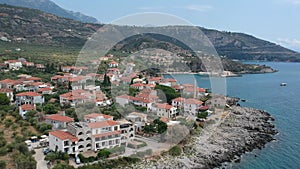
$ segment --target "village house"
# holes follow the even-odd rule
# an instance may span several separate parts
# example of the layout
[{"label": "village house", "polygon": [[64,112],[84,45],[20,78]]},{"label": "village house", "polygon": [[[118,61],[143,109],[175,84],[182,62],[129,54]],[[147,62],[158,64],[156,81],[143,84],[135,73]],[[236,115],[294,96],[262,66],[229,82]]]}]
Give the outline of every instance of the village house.
[{"label": "village house", "polygon": [[179,97],[172,100],[172,106],[179,108],[183,108],[184,106],[185,98]]},{"label": "village house", "polygon": [[43,94],[41,95],[49,94],[53,94],[53,88],[51,87],[42,87],[44,88],[39,88],[37,92]]},{"label": "village house", "polygon": [[175,117],[178,113],[177,112],[177,108],[172,106],[173,105],[170,105],[166,103],[157,103],[153,105],[153,107],[152,111],[157,113],[155,114],[160,117],[171,118]]},{"label": "village house", "polygon": [[154,90],[148,89],[144,89],[138,93],[135,97],[127,95],[123,95],[119,96],[116,97],[116,103],[117,103],[124,107],[127,104],[132,103],[135,105],[147,108],[147,109],[149,112],[152,107],[152,104],[157,102],[158,100],[157,92]]},{"label": "village house", "polygon": [[52,77],[51,76],[51,81],[55,83],[56,85],[69,86],[73,89],[71,90],[85,89],[86,82],[87,78],[86,76],[68,75],[60,76],[62,75],[57,75]]},{"label": "village house", "polygon": [[186,98],[178,97],[180,98],[176,98],[172,100],[172,104],[173,106],[183,110],[184,112],[192,115],[196,115],[199,111],[200,107],[201,108],[203,104],[203,102],[197,99],[191,98]]},{"label": "village house", "polygon": [[70,133],[65,131],[60,130],[56,130],[56,131],[49,132],[49,148],[50,150],[59,152],[59,151],[67,153],[77,155],[78,153],[78,138]]},{"label": "village house", "polygon": [[3,71],[7,69],[8,68],[6,64],[4,63],[0,63],[0,71]]},{"label": "village house", "polygon": [[87,101],[91,95],[89,92],[82,90],[73,90],[73,91],[63,94],[62,94],[58,97],[60,97],[60,104],[63,105],[69,105],[74,106],[80,103],[83,103]]},{"label": "village house", "polygon": [[88,69],[88,67],[78,66],[62,66],[61,68],[63,72],[77,74],[81,74],[87,71]]},{"label": "village house", "polygon": [[12,102],[14,98],[13,90],[5,88],[1,89],[0,88],[0,93],[2,93],[7,94],[5,95],[9,98],[10,102]]},{"label": "village house", "polygon": [[25,104],[20,106],[19,107],[19,113],[22,117],[24,119],[27,117],[25,116],[27,112],[32,110],[36,110],[36,106],[31,104]]},{"label": "village house", "polygon": [[12,89],[13,90],[15,85],[20,83],[18,82],[20,81],[9,79],[3,79],[5,80],[1,80],[0,83],[0,88],[2,89],[6,88],[7,89]]},{"label": "village house", "polygon": [[131,84],[130,87],[140,90],[144,89],[145,87],[146,89],[146,84],[140,83],[133,83],[135,84]]},{"label": "village house", "polygon": [[33,62],[29,62],[25,61],[26,62],[22,62],[22,65],[25,67],[34,67],[34,63]]},{"label": "village house", "polygon": [[121,96],[117,96],[116,99],[116,103],[118,103],[120,105],[124,107],[126,105],[130,103],[132,99],[131,100],[132,96],[126,95],[119,95]]},{"label": "village house", "polygon": [[89,123],[94,122],[100,121],[113,120],[113,116],[102,114],[94,113],[89,114],[84,116],[84,121]]},{"label": "village house", "polygon": [[4,62],[10,70],[17,70],[21,68],[22,68],[22,62],[18,60],[6,60],[8,61],[4,61]]},{"label": "village house", "polygon": [[52,115],[46,116],[45,119],[45,123],[49,124],[53,126],[53,129],[62,129],[66,128],[69,123],[74,122],[74,119],[67,116],[65,116],[58,114],[54,114]]},{"label": "village house", "polygon": [[152,77],[148,79],[148,84],[156,84],[160,83],[163,78],[161,77]]},{"label": "village house", "polygon": [[85,89],[86,83],[86,77],[82,76],[78,76],[74,77],[70,77],[69,79],[70,84],[71,83],[70,85],[72,86],[72,90]]},{"label": "village house", "polygon": [[124,119],[116,121],[120,124],[121,139],[121,143],[122,145],[126,145],[127,146],[128,141],[133,141],[135,137],[135,125],[128,121]]},{"label": "village house", "polygon": [[118,63],[114,61],[112,61],[108,63],[109,68],[117,68],[118,67]]},{"label": "village house", "polygon": [[69,132],[78,139],[78,150],[79,152],[83,152],[87,151],[92,150],[92,135],[91,130],[88,126],[86,122],[75,122],[67,125],[67,131]]},{"label": "village house", "polygon": [[203,102],[197,99],[191,98],[187,99],[186,98],[184,104],[184,108],[183,108],[185,113],[186,113],[196,116],[199,111],[200,108],[203,104]]},{"label": "village house", "polygon": [[89,123],[87,124],[91,130],[92,134],[92,150],[96,151],[105,148],[110,148],[121,145],[121,138],[120,125],[118,122],[110,120],[106,120],[108,121],[101,121]]},{"label": "village house", "polygon": [[104,79],[104,74],[90,73],[88,74],[86,74],[87,81],[88,80],[94,80],[103,81]]},{"label": "village house", "polygon": [[35,64],[36,69],[40,71],[45,71],[45,66],[42,64]]},{"label": "village house", "polygon": [[119,69],[117,68],[108,68],[106,72],[107,76],[109,74],[115,75],[119,75],[120,73]]},{"label": "village house", "polygon": [[24,92],[16,94],[16,102],[15,100],[16,105],[21,106],[19,105],[26,104],[38,104],[36,103],[43,104],[44,102],[44,98],[41,94],[34,92]]},{"label": "village house", "polygon": [[133,123],[134,125],[135,132],[138,132],[143,130],[145,126],[148,121],[147,120],[147,114],[136,112],[131,112],[133,113],[129,113],[126,117],[126,119]]},{"label": "village house", "polygon": [[176,85],[177,82],[176,79],[170,78],[166,78],[168,79],[162,79],[159,83],[159,85],[162,85],[170,87]]}]

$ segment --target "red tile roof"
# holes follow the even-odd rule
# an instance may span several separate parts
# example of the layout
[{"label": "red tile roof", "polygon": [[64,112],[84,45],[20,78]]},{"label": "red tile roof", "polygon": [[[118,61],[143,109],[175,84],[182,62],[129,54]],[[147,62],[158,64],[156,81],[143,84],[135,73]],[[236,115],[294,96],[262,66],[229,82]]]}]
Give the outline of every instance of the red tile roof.
[{"label": "red tile roof", "polygon": [[33,97],[38,96],[43,96],[41,94],[34,92],[24,92],[16,94],[16,96],[29,96]]},{"label": "red tile roof", "polygon": [[85,115],[84,118],[88,119],[100,117],[102,116],[104,118],[109,119],[114,117],[112,116],[104,114],[92,113],[91,114]]},{"label": "red tile roof", "polygon": [[0,93],[6,93],[13,92],[11,89],[3,88],[1,90],[0,88]]},{"label": "red tile roof", "polygon": [[91,128],[99,128],[113,126],[118,125],[119,123],[115,121],[109,120],[105,121],[102,121],[89,123],[88,126]]},{"label": "red tile roof", "polygon": [[146,86],[146,84],[140,83],[135,83],[129,86],[136,87],[141,87]]},{"label": "red tile roof", "polygon": [[26,111],[35,110],[35,106],[30,104],[25,104],[20,106],[23,111]]},{"label": "red tile roof", "polygon": [[74,142],[78,141],[78,138],[77,137],[72,135],[71,133],[59,130],[57,130],[55,131],[49,132],[49,135],[52,135],[56,137],[61,140],[71,140],[69,141]]},{"label": "red tile roof", "polygon": [[102,137],[107,136],[118,134],[122,134],[121,133],[120,131],[111,131],[113,132],[108,132],[99,134],[93,135],[93,137],[98,138]]},{"label": "red tile roof", "polygon": [[57,114],[52,114],[54,115],[50,115],[45,118],[47,119],[56,121],[65,122],[70,122],[74,121],[74,119],[67,116],[65,116]]},{"label": "red tile roof", "polygon": [[52,91],[52,88],[48,87],[44,88],[39,88],[38,92],[39,90],[39,92],[46,91]]},{"label": "red tile roof", "polygon": [[163,80],[166,80],[164,81],[171,82],[177,82],[177,80],[173,78],[168,78]]},{"label": "red tile roof", "polygon": [[171,101],[180,102],[184,102],[185,100],[185,98],[179,97],[174,99]]},{"label": "red tile roof", "polygon": [[172,108],[173,106],[166,103],[158,103],[155,105],[157,108],[164,109],[168,109],[168,110]]},{"label": "red tile roof", "polygon": [[113,61],[112,61],[108,63],[112,65],[113,64],[119,64],[117,62]]},{"label": "red tile roof", "polygon": [[203,102],[197,99],[189,98],[191,99],[186,99],[185,102],[187,104],[191,104],[202,105],[203,103]]},{"label": "red tile roof", "polygon": [[3,79],[5,80],[1,80],[0,83],[13,83],[18,82],[16,80],[8,79]]},{"label": "red tile roof", "polygon": [[131,100],[132,96],[130,96],[125,94],[123,95],[118,96],[115,98],[119,98]]},{"label": "red tile roof", "polygon": [[159,119],[163,122],[168,123],[169,121],[169,119],[164,117],[162,117]]},{"label": "red tile roof", "polygon": [[163,78],[161,77],[152,77],[147,80],[149,81],[159,81]]},{"label": "red tile roof", "polygon": [[30,78],[26,78],[26,80],[39,81],[41,81],[41,78],[37,77],[28,77]]}]

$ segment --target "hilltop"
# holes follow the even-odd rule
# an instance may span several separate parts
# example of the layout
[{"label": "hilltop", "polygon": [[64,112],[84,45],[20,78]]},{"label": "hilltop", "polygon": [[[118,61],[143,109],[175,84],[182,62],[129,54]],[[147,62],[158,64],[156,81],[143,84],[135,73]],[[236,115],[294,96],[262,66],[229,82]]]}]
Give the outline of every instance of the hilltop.
[{"label": "hilltop", "polygon": [[50,0],[0,0],[0,4],[4,4],[16,6],[31,8],[36,9],[62,17],[72,19],[83,22],[90,23],[94,23],[98,22],[96,18],[89,16],[87,16],[79,12],[75,12],[64,9]]},{"label": "hilltop", "polygon": [[[72,64],[76,62],[76,57],[85,43],[103,24],[84,23],[70,19],[64,18],[35,9],[5,5],[0,5],[0,54],[3,60],[19,56],[39,62],[62,62],[62,64]],[[262,66],[249,66],[239,63],[230,61],[231,59],[246,60],[288,61],[300,61],[299,53],[293,51],[280,46],[273,43],[258,39],[252,36],[240,33],[233,33],[207,29],[199,27],[202,31],[210,40],[219,54],[223,59],[225,70],[236,72],[249,73],[257,72],[261,73],[266,72],[273,72],[268,67]],[[185,53],[189,50],[182,43],[171,38],[167,38],[163,36],[155,34],[146,34],[139,36],[130,38],[120,42],[116,47],[117,51],[122,54],[128,55],[133,51],[147,47],[156,47],[167,50],[172,52]],[[188,58],[190,63],[191,71],[203,71],[200,62]],[[192,42],[197,38],[202,38],[193,35],[193,31],[186,30],[183,36],[190,38]],[[150,29],[168,29],[173,30],[178,28],[174,26],[167,26],[165,27],[155,27]],[[21,48],[21,51],[16,51],[15,48]],[[149,29],[148,26],[143,29]],[[142,42],[146,40],[147,44]]]}]

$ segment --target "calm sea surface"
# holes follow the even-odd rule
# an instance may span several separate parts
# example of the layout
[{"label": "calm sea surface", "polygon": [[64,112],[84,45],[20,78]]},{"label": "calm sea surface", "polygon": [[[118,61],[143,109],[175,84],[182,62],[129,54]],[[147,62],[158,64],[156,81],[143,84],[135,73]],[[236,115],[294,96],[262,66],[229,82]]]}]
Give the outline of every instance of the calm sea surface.
[{"label": "calm sea surface", "polygon": [[[267,74],[254,74],[244,75],[241,77],[226,78],[226,89],[227,95],[247,100],[247,101],[240,104],[243,106],[252,107],[268,111],[275,119],[274,123],[279,132],[276,136],[277,141],[269,143],[261,150],[256,150],[250,153],[243,155],[241,162],[237,164],[233,164],[232,168],[237,169],[300,169],[300,63],[286,63],[264,62],[256,62],[256,63],[268,65],[280,71],[279,72]],[[209,77],[186,75],[171,75],[181,83],[193,83],[193,77],[196,77],[198,86],[207,88],[211,88]],[[279,85],[283,82],[287,83],[287,86],[283,87]]]}]

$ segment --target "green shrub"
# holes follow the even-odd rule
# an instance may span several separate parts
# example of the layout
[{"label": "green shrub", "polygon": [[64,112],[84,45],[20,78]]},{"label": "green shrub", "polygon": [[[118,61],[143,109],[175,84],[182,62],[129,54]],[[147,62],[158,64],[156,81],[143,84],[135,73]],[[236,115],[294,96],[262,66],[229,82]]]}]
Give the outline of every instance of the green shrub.
[{"label": "green shrub", "polygon": [[0,160],[0,169],[5,169],[6,167],[6,162],[4,160]]},{"label": "green shrub", "polygon": [[173,146],[169,151],[169,154],[172,156],[179,156],[182,152],[181,148],[180,147],[176,145],[177,146]]},{"label": "green shrub", "polygon": [[102,158],[103,159],[108,158],[111,153],[112,152],[106,149],[103,149],[98,152],[97,157]]}]

